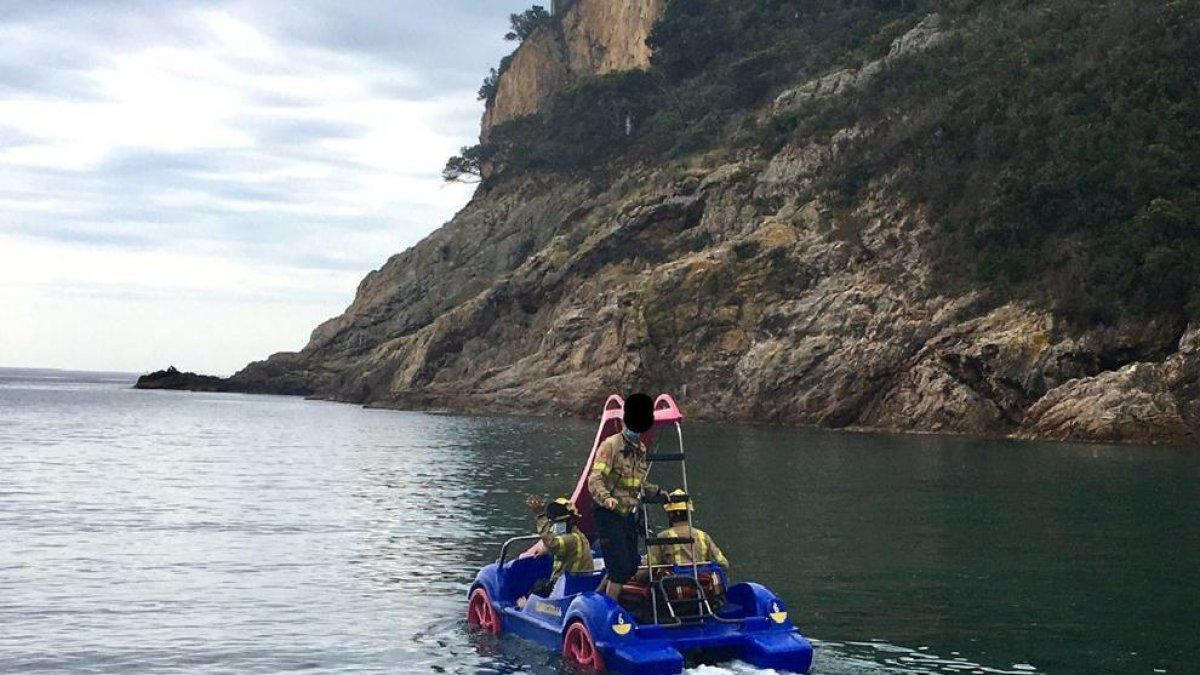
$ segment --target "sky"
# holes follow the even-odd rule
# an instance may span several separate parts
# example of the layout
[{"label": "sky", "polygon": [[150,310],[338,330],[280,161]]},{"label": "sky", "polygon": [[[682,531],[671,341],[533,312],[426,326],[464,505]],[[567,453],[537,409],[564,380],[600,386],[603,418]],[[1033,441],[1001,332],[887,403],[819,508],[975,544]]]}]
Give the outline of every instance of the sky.
[{"label": "sky", "polygon": [[473,187],[441,182],[440,169],[460,147],[476,142],[482,105],[475,96],[484,76],[514,45],[503,40],[510,15],[532,4],[523,0],[0,0],[0,366],[143,372],[168,367],[225,375],[274,352],[299,350],[319,322],[343,312],[363,276],[443,224],[469,200]]}]

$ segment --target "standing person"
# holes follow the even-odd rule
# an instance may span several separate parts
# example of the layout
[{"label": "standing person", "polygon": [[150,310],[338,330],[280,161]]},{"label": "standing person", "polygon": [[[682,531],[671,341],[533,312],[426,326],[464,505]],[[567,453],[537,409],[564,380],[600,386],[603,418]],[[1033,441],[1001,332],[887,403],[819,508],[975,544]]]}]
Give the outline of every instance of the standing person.
[{"label": "standing person", "polygon": [[629,396],[624,403],[622,431],[606,439],[598,448],[587,482],[589,492],[593,500],[593,515],[607,574],[597,589],[617,601],[625,583],[635,574],[640,562],[638,547],[638,526],[635,514],[641,493],[656,495],[661,492],[659,487],[645,481],[648,472],[647,449],[640,436],[650,430],[654,422],[653,401],[647,394],[636,393]]}]

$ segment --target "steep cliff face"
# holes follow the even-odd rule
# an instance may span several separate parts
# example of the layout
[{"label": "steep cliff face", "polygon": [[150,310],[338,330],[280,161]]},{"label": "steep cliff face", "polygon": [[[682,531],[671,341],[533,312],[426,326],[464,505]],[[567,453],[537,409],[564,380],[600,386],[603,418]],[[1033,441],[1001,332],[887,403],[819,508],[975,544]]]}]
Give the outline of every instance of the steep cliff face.
[{"label": "steep cliff face", "polygon": [[645,67],[649,65],[651,52],[645,43],[654,25],[662,16],[667,0],[634,0],[618,2],[611,0],[577,0],[556,16],[552,24],[537,31],[518,48],[508,69],[501,75],[494,100],[489,103],[484,115],[482,129],[485,136],[495,125],[512,118],[537,112],[557,93],[583,78],[611,72]]},{"label": "steep cliff face", "polygon": [[943,294],[933,280],[929,250],[936,234],[918,207],[898,199],[886,180],[873,189],[871,198],[848,213],[796,188],[820,172],[835,146],[804,145],[786,148],[771,162],[701,166],[687,172],[634,171],[614,183],[524,184],[517,193],[491,194],[474,201],[450,226],[369,276],[348,312],[319,328],[305,351],[253,364],[233,379],[252,391],[304,387],[321,397],[359,403],[485,411],[590,414],[607,393],[637,388],[676,392],[692,416],[729,421],[767,421],[849,427],[1023,435],[1098,441],[1187,442],[1195,439],[1200,417],[1196,391],[1200,384],[1199,326],[1140,325],[1078,331],[1045,311],[1014,304],[989,306],[976,297]]},{"label": "steep cliff face", "polygon": [[[875,139],[878,130],[851,120],[827,136],[796,136],[766,154],[713,152],[684,164],[620,166],[611,173],[529,174],[480,193],[452,222],[364,279],[348,311],[317,328],[304,350],[251,364],[230,381],[242,391],[305,392],[333,400],[402,407],[443,407],[471,411],[590,414],[607,393],[637,389],[674,392],[692,417],[918,431],[982,433],[1094,441],[1194,443],[1200,438],[1200,324],[1180,319],[1127,320],[1110,325],[1079,325],[1036,303],[1008,300],[943,285],[936,270],[944,237],[925,205],[911,198],[901,172],[873,176],[851,201],[820,187],[853,142]],[[949,37],[939,18],[929,17],[895,39],[883,56],[799,82],[759,114],[763,120],[882,77],[908,55],[939,46]],[[521,49],[532,64],[546,39]],[[592,50],[593,65],[615,56]],[[527,74],[572,72],[566,65]],[[574,53],[563,33],[558,53]],[[576,3],[579,15],[600,3]]]}]

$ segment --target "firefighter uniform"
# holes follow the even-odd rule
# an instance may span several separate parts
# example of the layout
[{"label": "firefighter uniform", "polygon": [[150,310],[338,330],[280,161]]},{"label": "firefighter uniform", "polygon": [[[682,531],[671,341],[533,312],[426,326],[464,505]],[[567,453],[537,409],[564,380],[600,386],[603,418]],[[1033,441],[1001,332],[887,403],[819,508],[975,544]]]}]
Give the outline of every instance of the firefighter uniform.
[{"label": "firefighter uniform", "polygon": [[[658,538],[694,538],[694,544],[677,543],[673,544],[661,544],[650,547],[649,554],[650,565],[690,565],[694,563],[714,562],[727,571],[730,563],[710,535],[698,528],[691,528],[685,523],[680,523],[666,529],[658,534]],[[696,555],[695,561],[692,557],[693,544]]]},{"label": "firefighter uniform", "polygon": [[643,487],[648,494],[657,494],[659,487],[644,481],[648,471],[647,450],[643,443],[633,444],[620,432],[608,438],[600,444],[588,478],[588,489],[597,505],[602,505],[609,498],[617,499],[616,513],[620,515],[631,515],[637,508],[640,493]]},{"label": "firefighter uniform", "polygon": [[586,536],[578,530],[572,530],[564,534],[556,534],[553,530],[553,522],[543,515],[537,518],[536,524],[541,540],[547,551],[554,556],[553,570],[549,581],[551,585],[565,572],[576,573],[588,573],[594,570],[590,543]]},{"label": "firefighter uniform", "polygon": [[[641,493],[658,494],[659,487],[644,481],[648,471],[647,450],[643,443],[630,441],[622,432],[603,440],[598,448],[587,482],[589,491],[594,501],[593,514],[605,563],[608,580],[617,584],[624,584],[635,574],[640,562],[638,547],[638,527],[635,513]],[[603,503],[611,498],[617,502],[614,509],[606,508]]]}]

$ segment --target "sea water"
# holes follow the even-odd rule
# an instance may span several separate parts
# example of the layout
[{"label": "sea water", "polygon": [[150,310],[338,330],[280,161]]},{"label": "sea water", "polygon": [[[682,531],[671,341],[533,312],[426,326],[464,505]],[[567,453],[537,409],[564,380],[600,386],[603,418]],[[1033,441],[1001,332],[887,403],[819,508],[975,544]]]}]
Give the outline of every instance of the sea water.
[{"label": "sea water", "polygon": [[[521,502],[527,493],[555,495],[571,491],[595,430],[591,421],[438,415],[374,410],[295,398],[135,391],[127,375],[0,370],[0,672],[207,673],[346,672],[557,673],[557,657],[514,639],[475,641],[464,626],[466,590],[477,569],[496,557],[502,540],[532,530]],[[924,436],[875,435],[696,424],[684,427],[697,519],[733,561],[733,577],[765,582],[790,603],[791,616],[816,643],[816,673],[1194,673],[1200,670],[1200,456],[1195,449],[1086,446]],[[758,672],[735,663],[695,666],[694,675]],[[676,476],[665,465],[659,481],[674,488]]]}]

